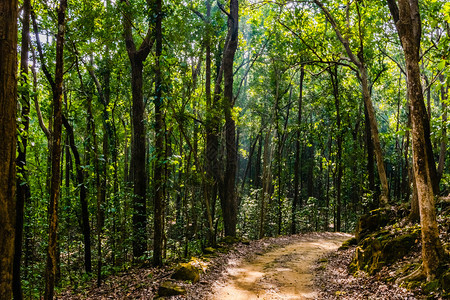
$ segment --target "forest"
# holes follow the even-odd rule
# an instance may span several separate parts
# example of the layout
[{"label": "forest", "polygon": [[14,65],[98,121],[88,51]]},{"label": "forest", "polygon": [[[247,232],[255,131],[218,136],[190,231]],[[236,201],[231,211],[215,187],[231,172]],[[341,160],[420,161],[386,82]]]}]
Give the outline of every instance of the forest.
[{"label": "forest", "polygon": [[383,226],[418,228],[420,266],[410,277],[422,276],[425,283],[438,282],[441,293],[450,293],[449,251],[450,213],[449,99],[450,71],[450,3],[445,0],[229,0],[132,0],[0,0],[0,249],[0,299],[53,299],[70,287],[100,286],[111,276],[135,268],[162,268],[197,257],[227,241],[238,243],[310,232],[342,232],[356,234],[358,247],[364,247],[365,225],[373,232]]}]

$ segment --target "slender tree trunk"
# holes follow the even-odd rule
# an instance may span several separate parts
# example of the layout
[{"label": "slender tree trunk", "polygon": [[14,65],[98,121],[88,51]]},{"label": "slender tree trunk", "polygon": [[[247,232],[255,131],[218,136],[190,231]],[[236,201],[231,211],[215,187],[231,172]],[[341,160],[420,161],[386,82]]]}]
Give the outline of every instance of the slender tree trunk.
[{"label": "slender tree trunk", "polygon": [[270,187],[272,179],[271,169],[272,153],[272,149],[270,143],[270,137],[272,129],[270,125],[268,130],[264,139],[264,144],[263,165],[262,184],[261,199],[259,221],[259,238],[264,238],[265,230],[266,206],[267,198],[271,196],[269,195],[270,191]]},{"label": "slender tree trunk", "polygon": [[16,215],[15,238],[15,248],[13,274],[13,293],[14,299],[19,300],[23,299],[21,280],[21,265],[23,237],[24,221],[24,205],[28,202],[30,195],[30,188],[28,182],[28,173],[26,170],[26,161],[28,138],[29,123],[30,103],[30,94],[27,87],[29,70],[28,69],[29,36],[30,26],[30,15],[31,7],[30,0],[24,0],[23,5],[22,30],[21,53],[20,72],[22,76],[22,83],[25,87],[22,92],[21,111],[21,138],[17,148],[18,156],[16,161],[18,174],[17,178],[16,195]]},{"label": "slender tree trunk", "polygon": [[79,187],[80,191],[80,195],[81,213],[81,223],[82,231],[84,242],[84,256],[85,270],[88,274],[92,272],[91,245],[89,215],[88,209],[86,184],[84,181],[84,174],[79,153],[75,143],[73,129],[67,119],[63,115],[63,124],[66,129],[69,140],[69,144],[71,149],[74,156],[75,162],[77,183]]},{"label": "slender tree trunk", "polygon": [[215,194],[213,190],[216,186],[216,181],[213,170],[216,163],[217,148],[215,148],[217,139],[213,140],[215,135],[214,128],[218,128],[212,122],[215,117],[213,111],[214,111],[212,102],[211,91],[211,24],[210,20],[211,16],[211,0],[206,0],[206,23],[205,46],[206,50],[205,75],[205,82],[206,110],[208,114],[207,123],[205,127],[206,135],[206,161],[205,171],[206,176],[204,180],[205,198],[205,207],[208,220],[208,243],[211,245],[215,245],[215,239],[213,223],[211,202],[213,202],[212,196]]},{"label": "slender tree trunk", "polygon": [[[277,157],[278,165],[278,179],[278,205],[277,210],[278,218],[277,235],[281,235],[282,230],[283,216],[282,212],[283,200],[283,180],[282,175],[283,159],[282,157],[286,140],[287,134],[287,128],[291,106],[292,92],[292,88],[290,85],[289,91],[290,89],[290,94],[287,107],[287,111],[282,133],[279,133],[280,137],[278,141]],[[278,108],[278,103],[277,106]]]},{"label": "slender tree trunk", "polygon": [[225,232],[225,236],[236,236],[237,214],[237,202],[235,185],[237,166],[237,152],[235,140],[236,138],[236,127],[235,122],[232,116],[232,110],[234,105],[233,88],[233,67],[234,57],[238,43],[238,25],[239,11],[238,0],[230,0],[230,13],[228,16],[228,31],[227,42],[224,50],[223,61],[224,87],[224,93],[223,104],[225,119],[226,164],[223,186],[224,192],[222,193],[221,204],[223,216]]},{"label": "slender tree trunk", "polygon": [[370,94],[368,78],[367,71],[365,65],[360,66],[360,78],[362,86],[363,96],[364,101],[367,109],[368,117],[371,133],[372,140],[377,166],[379,178],[380,178],[381,188],[380,204],[383,206],[387,206],[389,199],[389,190],[385,167],[384,162],[380,139],[379,140],[378,126],[375,115],[375,111],[373,105]]},{"label": "slender tree trunk", "polygon": [[151,40],[151,30],[150,26],[144,39],[138,50],[133,39],[132,28],[132,17],[129,11],[130,7],[126,0],[121,0],[121,3],[125,4],[124,16],[122,21],[124,29],[125,42],[132,72],[131,76],[132,98],[132,123],[133,135],[131,143],[131,167],[134,196],[133,207],[133,257],[141,257],[147,249],[147,236],[146,232],[147,222],[146,202],[147,196],[146,148],[145,112],[142,87],[143,87],[143,63],[147,57],[153,45],[153,40]]},{"label": "slender tree trunk", "polygon": [[387,0],[390,11],[393,18],[403,47],[406,65],[407,80],[408,84],[408,95],[410,102],[412,130],[413,163],[415,180],[419,204],[422,240],[422,250],[423,268],[428,281],[432,280],[436,275],[437,270],[443,258],[444,254],[441,242],[439,238],[439,231],[437,226],[433,184],[433,166],[435,168],[432,158],[431,143],[429,146],[430,126],[424,101],[420,77],[420,70],[419,66],[420,54],[419,56],[421,33],[421,24],[418,0],[398,0],[398,4],[393,0]]},{"label": "slender tree trunk", "polygon": [[161,266],[162,263],[164,225],[164,168],[163,161],[165,156],[164,149],[165,128],[164,121],[164,105],[162,95],[163,86],[162,73],[162,59],[161,57],[163,48],[162,17],[163,19],[162,8],[162,0],[155,0],[155,7],[156,22],[155,27],[156,51],[155,81],[156,95],[154,102],[155,108],[155,133],[156,137],[155,146],[155,150],[156,160],[154,168],[154,178],[153,178],[155,186],[154,191],[154,239],[153,262],[153,266]]},{"label": "slender tree trunk", "polygon": [[335,184],[336,186],[336,222],[335,231],[340,232],[341,230],[341,212],[342,208],[341,197],[341,191],[343,171],[342,170],[342,143],[341,120],[339,92],[338,77],[337,68],[335,65],[334,69],[330,70],[331,78],[333,89],[333,93],[335,102],[336,114],[336,124],[337,128],[336,143],[337,147],[336,160],[336,169],[337,167]]},{"label": "slender tree trunk", "polygon": [[[373,193],[375,193],[375,189],[374,164],[374,156],[373,143],[370,128],[369,120],[366,106],[364,104],[365,126],[366,147],[367,151],[367,169],[369,185],[369,190]],[[374,206],[378,207],[378,200],[374,198],[374,202],[376,202]]]},{"label": "slender tree trunk", "polygon": [[0,18],[0,57],[0,135],[2,139],[0,146],[0,299],[11,299],[12,295],[13,270],[15,234],[16,186],[16,120],[17,98],[17,32],[18,2],[15,0],[1,0],[0,5],[1,9]]},{"label": "slender tree trunk", "polygon": [[261,170],[261,163],[262,149],[263,141],[262,137],[262,133],[260,132],[258,135],[257,139],[258,141],[258,148],[256,157],[255,161],[255,165],[254,169],[255,169],[253,178],[254,182],[254,187],[256,188],[260,188],[261,186],[261,175],[262,177]]},{"label": "slender tree trunk", "polygon": [[[366,107],[371,133],[380,181],[381,183],[381,192],[380,201],[383,206],[387,205],[389,201],[389,189],[381,146],[375,112],[370,94],[369,81],[367,72],[367,68],[365,64],[363,55],[356,55],[350,47],[350,43],[348,39],[343,36],[336,22],[328,9],[324,6],[322,2],[318,0],[313,0],[322,10],[331,24],[338,38],[345,49],[349,59],[358,67],[358,77],[361,83],[363,98]],[[364,53],[363,48],[363,40],[359,40],[361,46],[360,50],[360,54]],[[358,3],[356,4],[359,10]]]},{"label": "slender tree trunk", "polygon": [[[328,164],[327,168],[326,179],[326,202],[325,221],[324,230],[328,232],[329,226],[329,221],[330,201],[330,182],[331,164]],[[328,156],[327,161],[331,161],[332,145],[332,139],[331,134],[328,138]]]},{"label": "slender tree trunk", "polygon": [[52,135],[51,162],[52,170],[50,196],[49,215],[49,236],[47,257],[45,283],[45,292],[44,299],[48,300],[54,298],[54,290],[57,273],[57,248],[58,208],[60,192],[60,173],[61,145],[62,121],[62,108],[63,86],[64,58],[63,54],[64,50],[65,20],[65,14],[67,6],[67,0],[61,0],[58,11],[58,30],[56,42],[56,56],[55,79],[55,86],[53,92],[53,128]]},{"label": "slender tree trunk", "polygon": [[302,115],[303,90],[304,70],[304,65],[301,66],[300,80],[300,84],[298,104],[297,128],[296,133],[296,138],[295,143],[296,147],[294,167],[294,196],[293,200],[292,213],[291,234],[296,234],[296,224],[297,220],[296,219],[297,205],[300,209],[302,205],[299,188],[300,172],[300,153],[301,149],[300,146]]},{"label": "slender tree trunk", "polygon": [[[438,165],[437,172],[438,182],[441,179],[444,171],[447,143],[448,143],[447,130],[447,104],[446,104],[448,97],[448,86],[442,84],[441,89],[441,95],[442,117],[442,127],[440,149],[439,160]],[[445,78],[442,74],[440,77],[441,82],[443,83]]]}]

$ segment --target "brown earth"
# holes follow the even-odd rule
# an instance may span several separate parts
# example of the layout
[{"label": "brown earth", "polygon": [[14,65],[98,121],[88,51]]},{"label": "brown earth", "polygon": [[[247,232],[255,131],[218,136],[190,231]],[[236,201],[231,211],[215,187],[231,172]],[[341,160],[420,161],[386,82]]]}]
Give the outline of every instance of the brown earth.
[{"label": "brown earth", "polygon": [[208,298],[214,300],[223,300],[230,299],[234,300],[245,299],[317,299],[317,293],[313,286],[313,278],[312,267],[317,260],[328,252],[336,250],[343,242],[351,237],[350,235],[341,233],[315,233],[313,234],[301,235],[291,244],[270,251],[259,255],[250,260],[239,263],[230,259],[226,268],[227,280],[223,282],[215,282],[212,288],[212,295]]}]

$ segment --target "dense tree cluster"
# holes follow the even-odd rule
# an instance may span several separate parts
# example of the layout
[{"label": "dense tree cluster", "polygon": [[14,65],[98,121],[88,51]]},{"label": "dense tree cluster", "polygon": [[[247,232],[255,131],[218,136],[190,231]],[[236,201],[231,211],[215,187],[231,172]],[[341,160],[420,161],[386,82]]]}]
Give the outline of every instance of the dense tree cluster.
[{"label": "dense tree cluster", "polygon": [[195,254],[225,236],[257,238],[309,231],[353,231],[358,216],[378,207],[401,204],[411,205],[411,220],[422,222],[424,270],[430,280],[443,254],[436,226],[435,198],[450,192],[450,180],[448,103],[450,36],[450,3],[444,0],[358,0],[262,1],[57,0],[0,0],[0,139],[0,299],[10,298],[14,285],[14,298],[53,298],[55,286],[78,285],[95,275],[99,286],[104,276],[136,264],[151,263],[157,267],[171,260]]}]

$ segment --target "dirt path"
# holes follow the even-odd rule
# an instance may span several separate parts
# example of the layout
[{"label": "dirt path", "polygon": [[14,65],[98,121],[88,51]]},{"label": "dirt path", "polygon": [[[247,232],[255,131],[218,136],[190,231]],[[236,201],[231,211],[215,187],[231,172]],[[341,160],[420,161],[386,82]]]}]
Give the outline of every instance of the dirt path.
[{"label": "dirt path", "polygon": [[338,233],[316,233],[303,236],[291,244],[257,256],[253,260],[237,264],[236,262],[230,261],[227,269],[228,277],[227,281],[223,283],[218,283],[213,286],[213,295],[211,299],[216,300],[233,299],[231,300],[248,299],[313,299],[317,297],[316,293],[313,287],[313,276],[311,268],[314,263],[327,252],[337,249],[350,235]]}]

